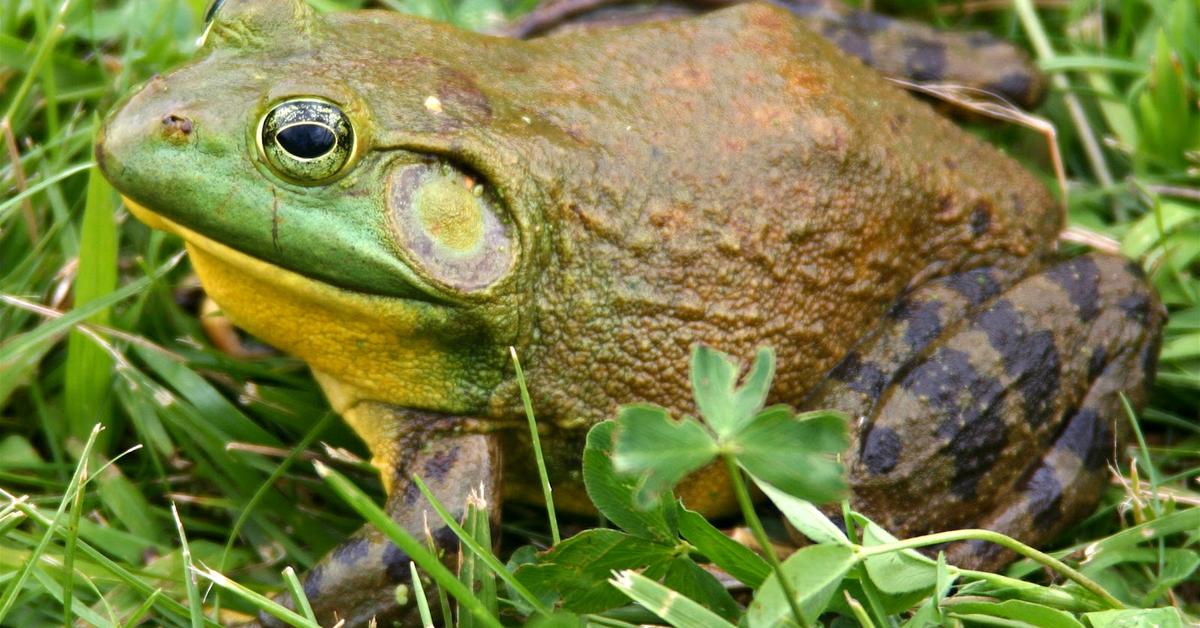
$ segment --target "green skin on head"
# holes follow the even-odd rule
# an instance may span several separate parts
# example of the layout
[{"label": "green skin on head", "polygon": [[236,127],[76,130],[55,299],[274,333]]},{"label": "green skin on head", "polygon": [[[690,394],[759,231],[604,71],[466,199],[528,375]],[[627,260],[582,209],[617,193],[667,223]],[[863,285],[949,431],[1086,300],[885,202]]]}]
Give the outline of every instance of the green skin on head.
[{"label": "green skin on head", "polygon": [[[497,491],[499,470],[529,469],[527,442],[509,427],[522,418],[508,347],[515,347],[527,371],[557,492],[569,508],[587,505],[574,481],[585,429],[633,400],[693,413],[686,369],[690,347],[701,342],[746,359],[763,344],[775,347],[779,369],[770,401],[842,409],[864,418],[846,459],[857,502],[901,535],[949,526],[992,525],[1034,543],[1044,541],[1095,500],[1097,475],[1089,457],[1112,449],[1117,391],[1141,398],[1156,350],[1162,312],[1144,280],[1119,259],[1094,254],[1066,264],[1054,260],[1062,212],[1034,176],[809,31],[783,8],[744,4],[693,19],[600,29],[529,41],[490,37],[387,11],[315,15],[301,0],[231,0],[217,11],[202,49],[191,63],[149,82],[115,109],[97,141],[97,161],[140,219],[183,236],[207,291],[240,326],[309,362],[332,402],[369,444],[387,483],[402,482],[416,455],[444,473],[442,500],[461,507],[465,484],[484,473]],[[690,506],[718,515],[736,505],[715,473],[702,473],[680,490]],[[471,455],[429,454],[430,433],[486,435]],[[531,474],[522,470],[502,493],[522,498]],[[974,553],[963,551],[963,563],[995,567],[1003,558]],[[1041,468],[1054,477],[1058,497],[1031,481]],[[1084,408],[1101,417],[1086,425],[1073,420]],[[1074,486],[1087,494],[1078,500],[1062,498]]]}]

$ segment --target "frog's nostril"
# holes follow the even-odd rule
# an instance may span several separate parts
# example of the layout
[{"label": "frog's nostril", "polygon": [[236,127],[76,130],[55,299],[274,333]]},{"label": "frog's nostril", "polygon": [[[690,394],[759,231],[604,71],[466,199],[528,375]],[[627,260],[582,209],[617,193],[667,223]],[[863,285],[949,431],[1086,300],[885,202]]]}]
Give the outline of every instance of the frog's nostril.
[{"label": "frog's nostril", "polygon": [[174,136],[182,138],[187,136],[193,131],[193,123],[189,118],[173,114],[166,114],[161,121],[164,132],[170,136]]}]

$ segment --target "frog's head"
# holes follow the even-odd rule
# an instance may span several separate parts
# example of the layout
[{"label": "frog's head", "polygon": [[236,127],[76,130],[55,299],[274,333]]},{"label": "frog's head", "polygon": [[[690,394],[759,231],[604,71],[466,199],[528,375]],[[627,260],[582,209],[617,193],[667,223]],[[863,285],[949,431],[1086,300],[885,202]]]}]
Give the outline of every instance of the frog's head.
[{"label": "frog's head", "polygon": [[470,75],[413,52],[441,45],[453,49],[446,27],[413,18],[369,12],[329,16],[317,15],[301,0],[217,0],[209,11],[204,40],[194,61],[166,75],[154,77],[113,111],[96,141],[96,157],[106,177],[121,191],[134,215],[150,225],[183,236],[206,289],[236,322],[269,342],[305,359],[323,379],[336,407],[366,399],[447,412],[476,412],[505,372],[508,345],[521,343],[530,221],[519,178],[504,171],[505,155],[473,121],[490,115],[488,101],[473,89]]}]

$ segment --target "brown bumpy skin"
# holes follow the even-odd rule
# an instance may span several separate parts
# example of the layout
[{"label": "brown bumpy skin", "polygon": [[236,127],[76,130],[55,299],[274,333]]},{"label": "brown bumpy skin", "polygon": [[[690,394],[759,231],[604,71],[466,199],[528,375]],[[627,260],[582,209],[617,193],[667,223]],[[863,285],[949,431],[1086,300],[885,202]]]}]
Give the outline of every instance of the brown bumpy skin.
[{"label": "brown bumpy skin", "polygon": [[[965,268],[987,266],[1006,276],[1024,275],[1052,253],[1061,214],[1042,186],[1018,165],[950,123],[795,22],[786,11],[761,5],[741,5],[703,18],[557,40],[533,40],[528,44],[545,55],[536,75],[519,78],[536,116],[566,136],[527,151],[522,157],[530,179],[547,192],[545,250],[534,285],[533,334],[528,345],[536,406],[548,417],[585,424],[609,416],[618,404],[641,398],[685,411],[690,397],[685,369],[690,345],[701,341],[744,357],[763,344],[777,348],[779,363],[775,399],[796,402],[890,306],[906,288]],[[667,61],[646,67],[621,62],[653,55]],[[494,398],[505,405],[518,397],[503,385]],[[559,156],[569,149],[574,157],[565,166]]]},{"label": "brown bumpy skin", "polygon": [[[1036,107],[1045,95],[1046,81],[1027,54],[1010,43],[983,32],[954,32],[940,31],[922,23],[892,18],[867,11],[853,10],[835,0],[782,0],[777,4],[787,8],[814,31],[830,40],[845,52],[888,76],[918,83],[946,83],[983,90],[1029,109]],[[746,0],[675,0],[645,4],[623,0],[553,0],[545,3],[506,29],[509,35],[521,37],[570,34],[589,29],[674,19],[699,14]]]}]

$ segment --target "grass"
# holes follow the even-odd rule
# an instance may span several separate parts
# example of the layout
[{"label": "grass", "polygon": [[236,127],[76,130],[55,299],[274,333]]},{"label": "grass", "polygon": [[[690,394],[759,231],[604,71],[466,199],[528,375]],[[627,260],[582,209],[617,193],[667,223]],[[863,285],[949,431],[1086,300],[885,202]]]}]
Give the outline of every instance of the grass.
[{"label": "grass", "polygon": [[[329,409],[301,363],[282,355],[241,361],[213,349],[199,327],[178,242],[131,219],[92,166],[91,139],[98,117],[136,83],[189,57],[198,31],[204,0],[1,0],[0,5],[0,172],[5,192],[0,204],[0,489],[0,625],[133,624],[141,617],[163,625],[206,625],[258,607],[248,596],[209,590],[206,581],[183,577],[189,564],[212,566],[249,591],[279,591],[289,587],[281,571],[288,564],[302,571],[361,524],[361,518],[307,463],[318,461],[378,498],[382,492],[361,444],[339,420],[321,420]],[[952,26],[982,26],[1035,50],[1041,66],[1055,72],[1053,92],[1039,112],[1055,127],[1068,179],[1068,210],[1072,227],[1103,237],[1143,264],[1171,313],[1152,400],[1139,417],[1139,438],[1122,457],[1129,462],[1095,514],[1060,539],[1061,550],[1085,549],[1114,567],[1084,572],[1131,607],[1176,605],[1200,614],[1200,578],[1195,573],[1199,534],[1185,515],[1200,501],[1200,423],[1200,112],[1200,6],[1193,0],[1119,0],[1106,4],[1077,0],[1036,6],[1029,0],[994,10],[981,3],[909,3],[884,8]],[[494,0],[386,1],[380,4],[474,27],[528,6],[499,6]],[[1005,148],[1055,185],[1043,139],[1022,128],[971,122],[972,129]],[[510,530],[533,529],[522,539],[545,538],[545,513],[508,518]],[[618,585],[647,600],[662,600],[662,592],[635,577],[622,575]],[[873,594],[865,588],[850,596],[863,617],[879,617]],[[1008,575],[1039,583],[1045,577],[1034,565],[1021,562]],[[313,0],[320,9],[355,6],[363,2]],[[582,524],[564,521],[564,537]],[[949,597],[945,609],[970,601]],[[1052,597],[1060,589],[1029,590]]]}]

